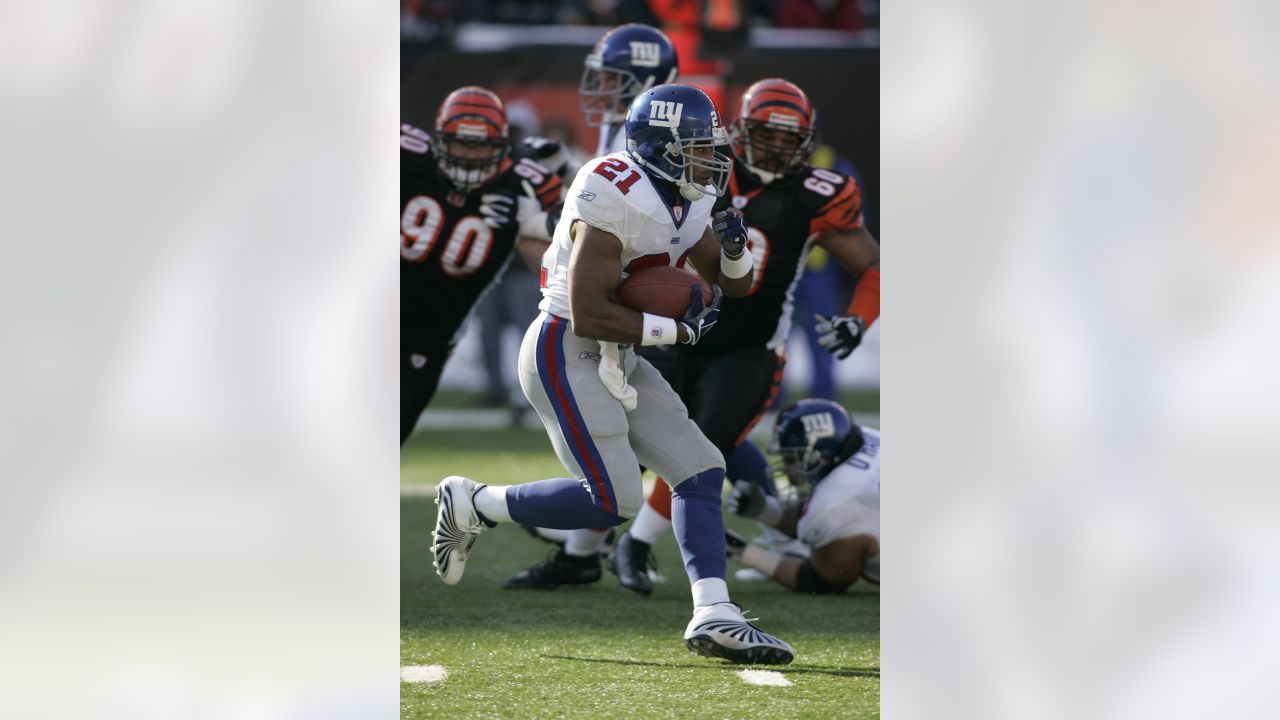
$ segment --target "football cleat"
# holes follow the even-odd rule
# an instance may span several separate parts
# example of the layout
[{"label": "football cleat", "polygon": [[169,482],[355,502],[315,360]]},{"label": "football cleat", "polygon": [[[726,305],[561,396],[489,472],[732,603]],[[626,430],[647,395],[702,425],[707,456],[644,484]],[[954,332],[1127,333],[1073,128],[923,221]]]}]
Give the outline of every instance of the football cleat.
[{"label": "football cleat", "polygon": [[691,652],[706,657],[716,657],[743,664],[789,664],[795,655],[793,648],[785,642],[766,633],[749,622],[735,603],[723,602],[697,608],[685,632],[685,644]]},{"label": "football cleat", "polygon": [[599,555],[580,557],[567,555],[562,549],[552,553],[547,559],[524,570],[504,582],[503,587],[507,589],[534,589],[553,590],[562,585],[584,585],[596,582],[602,577]]},{"label": "football cleat", "polygon": [[492,525],[484,523],[476,510],[472,499],[475,493],[485,486],[465,477],[451,476],[444,479],[439,485],[436,499],[439,509],[436,527],[432,534],[433,565],[444,582],[451,585],[457,584],[462,577],[469,553],[478,535]]},{"label": "football cleat", "polygon": [[651,551],[651,545],[633,538],[628,531],[619,537],[613,552],[608,557],[607,566],[610,572],[616,575],[621,586],[643,596],[651,595],[653,588],[648,571],[651,567],[656,571],[656,560]]}]

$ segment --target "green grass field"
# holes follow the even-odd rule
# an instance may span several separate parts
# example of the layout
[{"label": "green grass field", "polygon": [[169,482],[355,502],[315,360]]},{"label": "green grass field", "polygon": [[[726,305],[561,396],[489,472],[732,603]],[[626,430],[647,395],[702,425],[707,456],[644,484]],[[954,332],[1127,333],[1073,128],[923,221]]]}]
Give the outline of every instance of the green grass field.
[{"label": "green grass field", "polygon": [[[430,490],[444,475],[464,474],[486,483],[508,484],[564,475],[542,432],[502,431],[494,432],[430,432],[415,434],[401,454],[401,666],[438,665],[447,669],[448,678],[434,683],[401,683],[401,718],[569,718],[592,717],[649,718],[871,718],[879,716],[879,590],[861,583],[840,597],[798,596],[773,583],[729,581],[732,596],[766,629],[794,645],[798,658],[790,666],[759,668],[779,671],[791,686],[751,686],[736,674],[745,667],[695,656],[684,648],[681,637],[692,610],[688,584],[674,539],[669,535],[655,547],[661,569],[669,582],[656,586],[654,594],[645,599],[620,588],[610,573],[594,586],[543,592],[505,592],[502,580],[544,557],[552,547],[532,539],[514,525],[500,525],[479,538],[460,584],[449,588],[434,574],[428,549],[436,511]],[[727,523],[750,536],[758,533],[755,524],[729,516]]]}]

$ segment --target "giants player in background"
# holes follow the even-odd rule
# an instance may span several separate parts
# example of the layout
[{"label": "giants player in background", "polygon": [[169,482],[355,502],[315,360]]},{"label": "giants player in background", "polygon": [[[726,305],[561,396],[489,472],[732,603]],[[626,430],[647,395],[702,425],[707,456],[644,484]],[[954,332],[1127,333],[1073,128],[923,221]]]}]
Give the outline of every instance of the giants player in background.
[{"label": "giants player in background", "polygon": [[729,500],[730,512],[760,521],[802,541],[809,551],[807,558],[786,555],[753,544],[729,530],[726,539],[731,557],[791,589],[805,593],[839,593],[861,578],[879,585],[880,539],[880,433],[854,424],[844,407],[825,399],[802,400],[778,413],[771,449],[781,456],[782,471],[798,491],[798,502],[784,505],[757,484],[739,480]]},{"label": "giants player in background", "polygon": [[[557,455],[570,475],[506,487],[487,486],[457,475],[443,479],[438,491],[439,514],[432,548],[437,571],[448,585],[461,580],[471,546],[486,528],[502,522],[566,529],[616,526],[632,517],[644,501],[639,463],[656,470],[674,486],[672,508],[676,536],[692,587],[694,612],[683,637],[690,651],[742,663],[789,663],[795,657],[791,646],[750,624],[727,595],[725,536],[720,504],[724,473],[723,456],[690,419],[683,403],[653,366],[635,354],[632,346],[693,345],[708,337],[716,321],[721,296],[743,297],[752,285],[752,257],[745,249],[746,236],[717,218],[722,234],[710,228],[714,200],[725,192],[732,160],[715,149],[728,143],[712,102],[700,89],[679,85],[664,85],[648,90],[633,101],[626,120],[627,151],[596,158],[581,169],[567,195],[563,215],[543,261],[544,283],[541,313],[524,337],[519,362],[521,385],[544,424]],[[609,300],[614,287],[630,272],[650,266],[682,266],[688,261],[714,289],[710,305],[693,289],[689,310],[680,321],[633,311]]]},{"label": "giants player in background", "polygon": [[443,367],[473,307],[490,286],[498,282],[514,251],[535,268],[550,239],[546,211],[560,199],[561,179],[536,162],[509,158],[508,124],[502,100],[488,89],[473,86],[456,89],[444,100],[437,114],[434,136],[408,124],[401,126],[401,445],[410,436],[418,418],[435,393]]}]

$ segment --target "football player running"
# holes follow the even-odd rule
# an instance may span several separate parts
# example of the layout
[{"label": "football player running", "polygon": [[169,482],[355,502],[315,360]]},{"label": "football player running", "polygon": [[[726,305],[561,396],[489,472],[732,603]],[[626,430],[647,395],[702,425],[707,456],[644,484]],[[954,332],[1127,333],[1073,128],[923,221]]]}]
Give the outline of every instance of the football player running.
[{"label": "football player running", "polygon": [[[600,130],[596,155],[601,156],[626,150],[625,122],[629,106],[636,96],[655,86],[676,81],[678,71],[678,56],[670,39],[660,30],[647,25],[633,23],[619,26],[603,35],[585,59],[579,89],[580,107],[585,123]],[[597,528],[568,531],[543,528],[527,528],[536,537],[562,546],[546,560],[525,569],[504,583],[506,589],[555,589],[561,585],[582,585],[599,581],[603,574],[600,556],[613,529]]]},{"label": "football player running", "polygon": [[473,307],[489,287],[501,280],[502,271],[515,252],[534,269],[550,241],[545,211],[560,199],[561,180],[533,159],[511,159],[505,107],[496,94],[478,86],[459,88],[446,97],[437,114],[434,135],[406,123],[401,126],[401,403],[401,445],[406,441],[435,392],[444,366]]},{"label": "football player running", "polygon": [[[793,310],[793,294],[813,246],[824,248],[858,280],[847,315],[818,319],[822,343],[841,358],[847,357],[861,340],[864,329],[879,316],[879,245],[862,224],[861,192],[853,178],[806,164],[815,140],[815,111],[803,90],[783,79],[765,79],[750,86],[743,95],[738,118],[731,132],[736,160],[729,193],[717,200],[716,210],[732,206],[743,210],[742,220],[728,220],[734,232],[746,232],[754,263],[752,286],[745,298],[724,300],[719,331],[702,344],[659,354],[645,354],[687,403],[692,417],[727,459],[730,480],[766,474],[768,466],[753,468],[753,458],[764,464],[763,456],[745,438],[779,389]],[[645,596],[653,590],[646,569],[652,565],[651,545],[670,528],[670,493],[665,483],[657,483],[628,532],[619,537],[609,564],[623,586]]]},{"label": "football player running", "polygon": [[[500,522],[566,529],[616,526],[634,515],[644,500],[639,464],[655,469],[672,483],[674,530],[692,587],[694,614],[683,635],[690,651],[742,663],[788,663],[795,657],[791,646],[750,624],[729,597],[725,577],[727,559],[720,503],[724,474],[723,456],[690,419],[683,403],[652,365],[635,354],[633,345],[694,345],[712,335],[722,294],[741,298],[752,283],[752,259],[739,236],[717,236],[710,226],[713,203],[725,192],[732,160],[715,149],[728,141],[711,101],[702,91],[684,85],[662,85],[644,92],[630,105],[625,126],[628,150],[595,159],[582,168],[568,192],[561,222],[543,259],[544,286],[541,313],[524,337],[518,362],[521,386],[543,421],[554,449],[570,475],[506,487],[488,486],[458,475],[445,478],[438,488],[439,513],[432,550],[437,571],[448,585],[460,581],[471,547],[482,532]],[[620,279],[643,267],[684,265],[687,259],[714,289],[710,305],[693,289],[689,311],[679,320],[633,311],[609,300]]]},{"label": "football player running", "polygon": [[785,505],[755,484],[743,481],[736,483],[728,504],[732,513],[756,519],[802,541],[810,550],[807,558],[786,555],[749,543],[737,533],[726,531],[730,557],[801,593],[840,593],[860,578],[879,584],[880,434],[875,430],[855,425],[844,407],[826,399],[801,400],[780,412],[773,433],[772,450],[781,455],[781,470],[798,491],[799,502]]}]

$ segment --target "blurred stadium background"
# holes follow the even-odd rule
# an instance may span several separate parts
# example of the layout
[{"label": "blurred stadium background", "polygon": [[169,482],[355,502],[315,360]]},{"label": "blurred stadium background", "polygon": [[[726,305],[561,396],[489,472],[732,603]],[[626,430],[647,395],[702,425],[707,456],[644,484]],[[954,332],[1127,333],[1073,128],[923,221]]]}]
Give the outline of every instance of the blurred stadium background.
[{"label": "blurred stadium background", "polygon": [[[473,83],[491,88],[505,100],[515,135],[538,134],[566,143],[572,158],[570,173],[594,155],[598,131],[584,125],[576,96],[584,58],[602,34],[619,23],[640,22],[662,28],[678,47],[681,81],[699,86],[713,98],[728,122],[737,116],[737,101],[747,86],[764,77],[784,77],[806,90],[818,109],[819,143],[811,162],[853,174],[863,187],[866,222],[873,235],[879,237],[879,9],[876,0],[544,0],[483,2],[401,0],[401,118],[406,122],[431,128],[438,105],[452,89]],[[533,413],[521,413],[525,403],[515,378],[514,361],[522,333],[535,314],[538,295],[535,279],[519,262],[513,262],[503,282],[482,301],[444,373],[439,394],[420,422],[419,429],[457,427],[459,409],[486,407],[490,414],[473,416],[483,422],[517,419],[538,426]],[[812,395],[840,399],[861,412],[878,410],[880,322],[875,324],[861,348],[847,361],[833,363],[829,355],[811,351],[813,314],[845,307],[852,288],[852,279],[817,250],[798,291],[795,330],[789,343],[787,372],[781,402]]]}]

